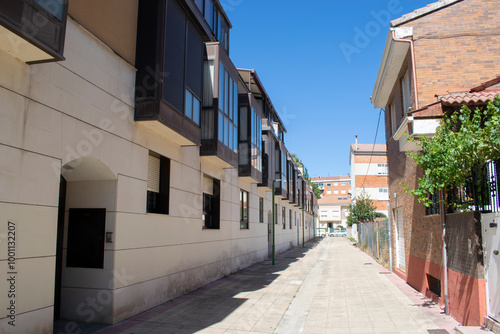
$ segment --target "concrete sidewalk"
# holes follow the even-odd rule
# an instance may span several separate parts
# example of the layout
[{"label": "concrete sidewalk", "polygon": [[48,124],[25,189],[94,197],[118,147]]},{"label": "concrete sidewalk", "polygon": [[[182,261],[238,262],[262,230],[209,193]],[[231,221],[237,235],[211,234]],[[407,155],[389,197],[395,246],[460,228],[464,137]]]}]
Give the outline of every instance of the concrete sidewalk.
[{"label": "concrete sidewalk", "polygon": [[358,249],[350,245],[345,238],[327,238],[314,242],[307,243],[306,248],[296,247],[278,256],[274,266],[268,261],[260,263],[115,325],[96,330],[83,325],[81,333],[122,334],[207,333],[276,333],[280,334],[301,333],[415,333],[430,334],[453,333],[453,328],[458,325],[453,319],[442,314],[440,309]]}]

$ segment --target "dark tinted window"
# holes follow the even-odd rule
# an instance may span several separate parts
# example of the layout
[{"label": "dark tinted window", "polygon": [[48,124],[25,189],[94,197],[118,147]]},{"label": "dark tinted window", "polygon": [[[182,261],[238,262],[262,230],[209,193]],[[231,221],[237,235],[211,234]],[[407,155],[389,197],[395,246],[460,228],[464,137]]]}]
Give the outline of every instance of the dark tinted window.
[{"label": "dark tinted window", "polygon": [[178,1],[168,1],[167,16],[164,52],[165,52],[164,58],[163,89],[163,97],[167,102],[180,112],[183,112],[184,94],[184,74],[186,27],[186,15]]}]

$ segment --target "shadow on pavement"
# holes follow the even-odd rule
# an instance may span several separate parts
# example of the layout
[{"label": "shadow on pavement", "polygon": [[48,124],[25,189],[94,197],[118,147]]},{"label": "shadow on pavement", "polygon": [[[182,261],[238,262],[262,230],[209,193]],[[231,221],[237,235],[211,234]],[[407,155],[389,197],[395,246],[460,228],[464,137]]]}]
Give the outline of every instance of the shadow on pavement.
[{"label": "shadow on pavement", "polygon": [[200,288],[114,325],[79,323],[64,321],[57,321],[54,325],[54,334],[70,333],[91,334],[95,333],[104,334],[127,333],[194,333],[218,323],[225,319],[240,307],[247,301],[246,295],[266,287],[279,278],[281,272],[285,270],[293,263],[304,257],[311,249],[315,248],[322,239],[318,238],[307,242],[305,247],[300,246],[292,248],[276,256],[275,265],[272,264],[270,259],[256,264],[206,285]]}]

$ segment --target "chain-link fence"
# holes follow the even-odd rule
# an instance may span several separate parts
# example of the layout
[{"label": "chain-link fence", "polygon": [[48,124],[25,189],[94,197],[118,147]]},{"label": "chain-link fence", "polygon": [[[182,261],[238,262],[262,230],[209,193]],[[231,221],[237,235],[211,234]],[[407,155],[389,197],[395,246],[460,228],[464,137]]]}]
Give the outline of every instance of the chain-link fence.
[{"label": "chain-link fence", "polygon": [[358,235],[359,239],[358,244],[360,248],[371,256],[384,266],[389,267],[390,260],[389,255],[390,240],[389,225],[388,218],[380,221],[358,224]]}]

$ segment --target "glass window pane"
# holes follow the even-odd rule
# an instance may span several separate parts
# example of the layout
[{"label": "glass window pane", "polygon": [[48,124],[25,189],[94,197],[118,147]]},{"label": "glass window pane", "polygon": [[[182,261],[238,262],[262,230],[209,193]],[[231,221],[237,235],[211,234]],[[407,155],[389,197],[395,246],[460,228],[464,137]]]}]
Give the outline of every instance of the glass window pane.
[{"label": "glass window pane", "polygon": [[63,1],[45,0],[34,0],[34,2],[38,4],[42,7],[48,12],[60,20],[62,20],[63,17],[64,3]]},{"label": "glass window pane", "polygon": [[[240,134],[240,140],[244,141],[248,140],[247,135],[247,129],[246,122],[244,121],[241,124],[241,130],[239,136]],[[247,112],[248,108],[243,106],[243,107],[240,108],[241,119],[246,121],[247,117]]]},{"label": "glass window pane", "polygon": [[224,139],[223,143],[227,146],[229,146],[229,123],[228,118],[224,117]]},{"label": "glass window pane", "polygon": [[206,21],[209,25],[212,30],[213,32],[214,30],[214,15],[213,17],[214,12],[214,8],[213,4],[211,0],[205,0],[205,7],[204,16]]},{"label": "glass window pane", "polygon": [[234,149],[236,150],[238,146],[236,145],[238,145],[237,134],[237,127],[235,126],[233,126],[234,138],[233,136],[234,140]]},{"label": "glass window pane", "polygon": [[227,72],[225,72],[225,79],[224,83],[225,87],[224,94],[224,110],[227,116],[229,113],[229,101],[230,81],[231,80]]},{"label": "glass window pane", "polygon": [[186,89],[185,96],[185,114],[188,118],[192,119],[193,115],[192,116],[193,110],[193,97],[191,93],[187,90]]},{"label": "glass window pane", "polygon": [[219,13],[216,13],[217,21],[217,31],[216,36],[217,34],[217,40],[221,41],[221,19]]},{"label": "glass window pane", "polygon": [[203,12],[203,0],[196,0],[194,1],[196,5],[199,9],[202,14]]},{"label": "glass window pane", "polygon": [[[232,120],[233,116],[233,108],[232,110],[233,102],[233,85],[231,84],[229,84],[228,89],[229,87],[228,98],[229,96],[228,110],[228,114],[230,119]],[[232,81],[230,78],[230,82]]]},{"label": "glass window pane", "polygon": [[232,126],[230,126],[230,128],[228,132],[229,132],[229,136],[228,147],[232,150],[234,149],[233,145],[234,141],[233,140],[233,136],[234,134],[232,130]]},{"label": "glass window pane", "polygon": [[193,95],[193,118],[192,116],[193,121],[199,125],[200,124],[200,120],[201,104],[199,100],[195,97]]},{"label": "glass window pane", "polygon": [[235,124],[237,124],[237,119],[238,101],[238,88],[236,83],[234,83],[233,86],[233,95],[234,93],[233,101],[234,107],[233,105],[234,115],[233,119],[232,119]]},{"label": "glass window pane", "polygon": [[220,68],[219,73],[219,109],[223,111],[224,111],[224,93],[225,73],[224,66],[221,64],[223,63],[219,63]]},{"label": "glass window pane", "polygon": [[225,141],[224,140],[224,115],[220,112],[219,111],[218,118],[218,140],[221,142]]},{"label": "glass window pane", "polygon": [[213,106],[214,90],[214,62],[213,60],[209,60],[204,62],[204,72],[203,95],[203,105],[208,107],[209,106]]}]

